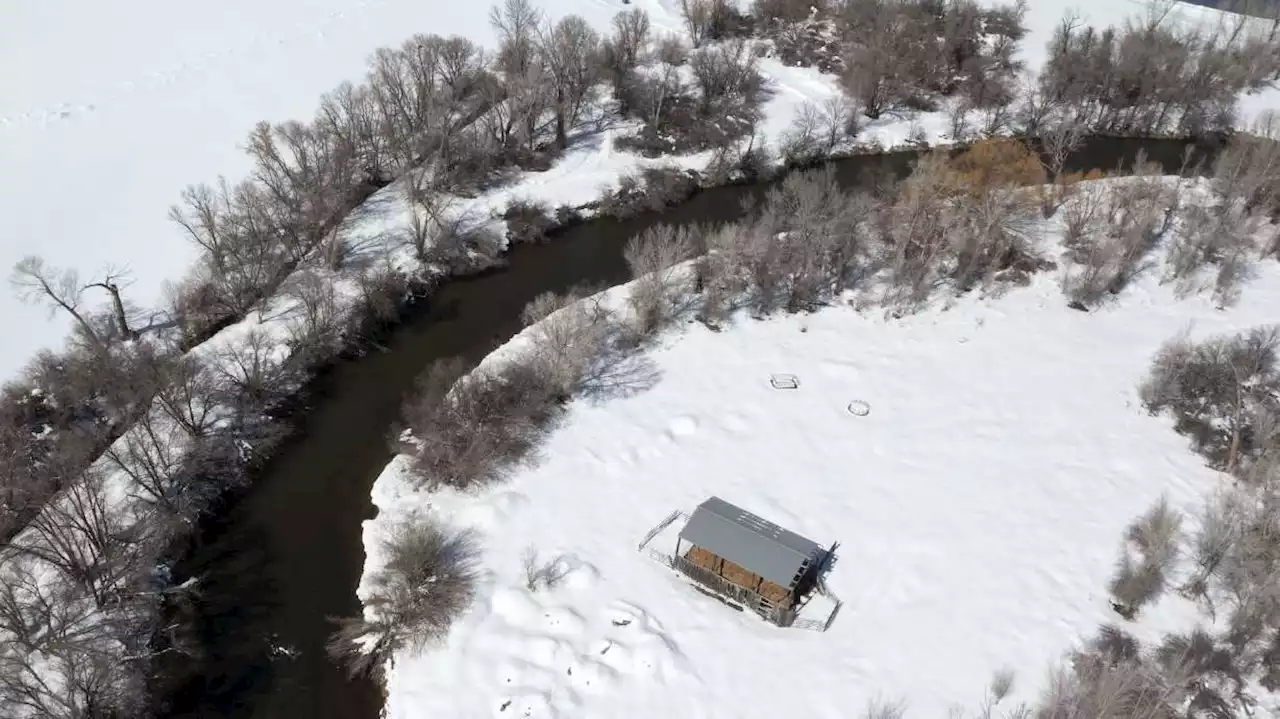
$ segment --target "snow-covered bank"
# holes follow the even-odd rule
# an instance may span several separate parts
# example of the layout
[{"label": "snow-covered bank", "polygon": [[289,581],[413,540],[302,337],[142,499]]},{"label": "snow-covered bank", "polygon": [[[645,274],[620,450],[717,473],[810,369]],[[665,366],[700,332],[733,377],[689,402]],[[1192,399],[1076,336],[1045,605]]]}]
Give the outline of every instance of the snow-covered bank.
[{"label": "snow-covered bank", "polygon": [[[388,716],[766,717],[794,710],[829,717],[855,716],[874,697],[904,697],[911,717],[945,716],[953,705],[974,711],[993,672],[1009,666],[1019,673],[1010,703],[1033,699],[1050,665],[1104,622],[1115,621],[1106,590],[1125,526],[1163,493],[1176,508],[1193,511],[1225,477],[1208,469],[1168,421],[1142,409],[1136,390],[1160,344],[1186,329],[1194,339],[1273,322],[1280,297],[1280,264],[1267,260],[1235,306],[1221,311],[1204,295],[1179,299],[1154,271],[1145,274],[1108,306],[1087,315],[1067,308],[1055,273],[1042,273],[998,298],[968,297],[897,320],[843,306],[756,322],[743,317],[719,334],[696,323],[675,328],[647,353],[655,383],[632,397],[574,401],[533,465],[493,488],[471,493],[415,490],[403,456],[388,464],[371,493],[379,515],[365,524],[366,578],[380,566],[378,543],[397,523],[425,514],[481,533],[486,573],[477,599],[439,647],[396,654],[387,674]],[[646,532],[674,509],[687,511],[714,494],[820,542],[841,541],[839,560],[827,582],[846,604],[827,633],[774,627],[709,598],[635,548]],[[1197,608],[1174,595],[1144,612],[1132,630],[1142,640],[1197,622]],[[569,572],[558,587],[529,590],[522,561],[529,547]],[[769,376],[794,373],[799,389],[773,390]],[[521,350],[519,336],[486,361]],[[871,405],[867,417],[847,411],[855,399]],[[607,299],[616,304],[627,288],[614,288]]]},{"label": "snow-covered bank", "polygon": [[[136,279],[128,294],[141,308],[158,306],[164,282],[175,279],[191,264],[193,252],[164,214],[187,182],[241,177],[252,168],[241,147],[252,123],[311,117],[320,94],[363,73],[363,61],[376,47],[397,45],[415,31],[462,35],[492,47],[494,34],[488,21],[489,3],[453,4],[446,8],[404,0],[327,0],[220,3],[215,9],[148,0],[108,8],[82,7],[67,0],[20,0],[8,9],[0,34],[0,60],[10,71],[0,84],[0,234],[5,237],[0,264],[7,267],[37,244],[51,264],[91,270],[106,264],[129,267]],[[1030,71],[1042,64],[1046,44],[1065,9],[1079,9],[1083,20],[1105,26],[1145,9],[1143,1],[1084,0],[1073,4],[1031,3],[1021,51]],[[25,306],[7,293],[0,300],[0,317],[25,331],[10,333],[0,353],[0,376],[11,378],[37,349],[61,345],[69,325],[63,317],[50,322],[39,309]],[[806,100],[820,102],[835,92],[835,79],[766,59],[761,69],[780,84],[760,129],[771,141],[790,124],[789,113]],[[640,8],[649,12],[655,31],[683,32],[678,3],[661,0],[548,0],[537,5],[553,19],[575,13],[602,30],[621,9]],[[872,124],[865,138],[892,147],[907,137],[912,122],[896,117]],[[1174,14],[1192,21],[1217,22],[1222,12],[1175,3]],[[918,118],[932,142],[941,139],[941,113]],[[1278,106],[1273,92],[1245,99],[1246,111]],[[604,179],[580,175],[577,182],[589,185]]]}]

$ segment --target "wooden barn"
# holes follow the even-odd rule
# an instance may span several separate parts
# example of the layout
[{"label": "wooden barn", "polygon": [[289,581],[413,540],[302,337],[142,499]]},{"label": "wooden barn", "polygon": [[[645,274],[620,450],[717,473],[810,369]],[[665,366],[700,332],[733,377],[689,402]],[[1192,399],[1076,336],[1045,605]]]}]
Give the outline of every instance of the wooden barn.
[{"label": "wooden barn", "polygon": [[674,560],[674,567],[700,584],[726,599],[737,602],[780,626],[790,626],[802,601],[814,588],[835,548],[825,549],[816,543],[716,497],[711,497],[699,505],[679,532]]}]

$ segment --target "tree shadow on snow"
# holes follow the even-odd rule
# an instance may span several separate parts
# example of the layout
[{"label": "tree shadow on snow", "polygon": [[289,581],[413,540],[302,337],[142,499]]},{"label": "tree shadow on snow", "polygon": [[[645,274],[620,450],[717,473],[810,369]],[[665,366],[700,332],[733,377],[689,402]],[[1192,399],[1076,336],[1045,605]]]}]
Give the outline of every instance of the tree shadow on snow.
[{"label": "tree shadow on snow", "polygon": [[577,394],[588,401],[597,402],[633,396],[656,386],[661,377],[661,371],[653,361],[635,348],[629,348],[614,345],[602,352],[579,383]]}]

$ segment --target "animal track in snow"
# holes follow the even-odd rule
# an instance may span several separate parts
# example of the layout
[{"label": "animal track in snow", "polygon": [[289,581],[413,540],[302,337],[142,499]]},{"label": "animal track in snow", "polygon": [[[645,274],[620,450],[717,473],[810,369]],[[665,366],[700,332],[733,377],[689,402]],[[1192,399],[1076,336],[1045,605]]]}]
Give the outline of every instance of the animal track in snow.
[{"label": "animal track in snow", "polygon": [[[571,602],[573,595],[564,593],[561,588],[532,592],[521,586],[500,590],[492,596],[492,615],[483,647],[493,650],[494,717],[552,717],[581,715],[583,705],[591,696],[608,694],[627,682],[644,679],[661,683],[687,671],[687,663],[675,643],[666,636],[660,622],[641,607],[624,601],[614,601],[602,609],[589,610]],[[588,564],[578,561],[565,577],[566,584],[576,576],[594,577],[596,570]],[[566,561],[572,564],[577,561],[571,554]]]}]

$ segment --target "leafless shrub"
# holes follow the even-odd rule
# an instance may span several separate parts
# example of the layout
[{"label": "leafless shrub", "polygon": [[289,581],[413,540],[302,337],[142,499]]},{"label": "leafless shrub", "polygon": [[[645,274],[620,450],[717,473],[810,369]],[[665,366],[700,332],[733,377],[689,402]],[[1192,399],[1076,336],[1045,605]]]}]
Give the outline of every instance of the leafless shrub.
[{"label": "leafless shrub", "polygon": [[360,294],[359,333],[366,338],[373,327],[384,326],[398,319],[402,305],[413,293],[413,283],[405,273],[393,265],[389,258],[384,257],[362,270],[357,278],[357,284]]},{"label": "leafless shrub", "polygon": [[877,698],[869,700],[862,714],[862,719],[903,719],[906,715],[907,705],[905,699],[897,699],[893,700]]},{"label": "leafless shrub", "polygon": [[1256,238],[1261,227],[1269,223],[1269,219],[1256,212],[1246,213],[1241,206],[1212,208],[1194,205],[1183,209],[1180,215],[1180,224],[1174,235],[1166,260],[1167,279],[1176,282],[1181,293],[1190,293],[1199,289],[1201,270],[1208,265],[1216,266],[1212,283],[1214,296],[1222,307],[1231,304],[1238,299],[1241,285],[1249,276],[1258,249]]},{"label": "leafless shrub", "polygon": [[790,175],[781,185],[770,190],[760,208],[745,222],[716,230],[706,237],[710,254],[697,270],[703,294],[700,318],[710,326],[718,326],[737,303],[747,301],[759,316],[781,309],[793,312],[811,310],[829,301],[836,293],[856,285],[865,268],[870,234],[874,231],[876,207],[870,196],[846,194],[839,186],[831,169]]},{"label": "leafless shrub", "polygon": [[1219,492],[1209,499],[1197,517],[1196,527],[1189,543],[1189,556],[1192,574],[1180,588],[1181,593],[1200,602],[1212,617],[1216,614],[1214,594],[1210,585],[1210,581],[1239,538],[1246,509],[1240,505],[1241,494],[1230,492]]},{"label": "leafless shrub", "polygon": [[620,178],[618,188],[605,191],[600,200],[600,210],[602,214],[622,219],[644,212],[657,212],[679,203],[691,196],[698,186],[696,177],[687,171],[672,166],[645,168],[640,175],[626,175]]},{"label": "leafless shrub", "polygon": [[[1096,191],[1082,194],[1079,198],[1090,209],[1068,217],[1068,246],[1075,265],[1064,277],[1064,291],[1072,302],[1084,307],[1095,306],[1108,296],[1119,293],[1135,277],[1146,269],[1145,258],[1167,229],[1177,203],[1177,195],[1162,183],[1153,171],[1139,170],[1140,174],[1113,187],[1100,198]],[[1074,222],[1086,218],[1097,221],[1096,229],[1089,235],[1078,236],[1074,233],[1081,227]]]},{"label": "leafless shrub", "polygon": [[[856,285],[865,266],[876,215],[875,205],[867,195],[851,195],[842,190],[832,170],[827,169],[790,176],[768,193],[757,222],[761,230],[753,236],[759,241],[770,241],[776,249],[776,266],[771,270],[778,280],[766,280],[761,258],[756,261],[753,273],[757,287],[757,310],[769,312],[777,301],[789,312],[812,310],[828,302],[841,291]],[[768,286],[776,287],[780,295],[766,291]]]},{"label": "leafless shrub", "polygon": [[700,116],[728,119],[730,113],[754,115],[763,87],[763,80],[758,72],[756,55],[752,45],[747,41],[739,39],[697,49],[692,55],[689,62],[695,82],[701,93],[700,102]]},{"label": "leafless shrub", "polygon": [[618,323],[612,312],[598,302],[590,299],[580,299],[572,295],[561,297],[545,292],[524,308],[523,318],[530,329],[529,363],[540,373],[559,396],[568,397],[588,387],[608,362],[618,330]]},{"label": "leafless shrub", "polygon": [[1150,375],[1139,389],[1143,404],[1153,413],[1169,409],[1173,414],[1177,431],[1190,437],[1194,448],[1216,466],[1230,472],[1243,468],[1280,442],[1280,434],[1269,419],[1280,409],[1276,393],[1280,385],[1280,372],[1277,368],[1277,350],[1280,345],[1280,329],[1263,327],[1235,337],[1218,337],[1195,343],[1179,337],[1163,346],[1154,360]]},{"label": "leafless shrub", "polygon": [[544,240],[548,231],[552,228],[553,222],[545,205],[539,203],[520,200],[515,200],[508,205],[502,216],[507,224],[507,239],[510,244],[536,243]]},{"label": "leafless shrub", "polygon": [[522,565],[526,588],[530,591],[537,591],[541,589],[554,590],[567,577],[570,571],[570,566],[560,557],[556,557],[546,562],[540,562],[537,550],[532,547],[528,547],[522,557]]},{"label": "leafless shrub", "polygon": [[338,299],[332,278],[321,271],[305,268],[294,273],[282,290],[284,295],[291,304],[288,326],[293,354],[304,358],[305,364],[327,359],[339,343],[344,319],[338,305]]},{"label": "leafless shrub", "polygon": [[980,281],[998,278],[1001,272],[1012,271],[1027,273],[1043,268],[1043,264],[1030,247],[1036,220],[1036,202],[1027,187],[1041,184],[1045,178],[1036,156],[1021,142],[1010,140],[989,140],[977,143],[948,163],[947,189],[950,200],[948,208],[952,227],[949,235],[953,260],[950,264],[949,275],[959,291],[965,291]]},{"label": "leafless shrub", "polygon": [[1269,113],[1259,119],[1249,131],[1234,134],[1224,150],[1215,161],[1212,174],[1215,186],[1229,206],[1242,202],[1247,210],[1260,209],[1264,211],[1274,211],[1280,201],[1280,115]]},{"label": "leafless shrub", "polygon": [[1191,550],[1192,574],[1182,588],[1184,595],[1196,599],[1215,619],[1223,606],[1226,610],[1226,639],[1241,671],[1252,670],[1271,675],[1279,668],[1280,659],[1268,645],[1269,638],[1280,625],[1280,598],[1274,588],[1274,578],[1280,570],[1280,496],[1275,461],[1267,461],[1265,476],[1255,475],[1254,480],[1221,492],[1207,503],[1201,514]]},{"label": "leafless shrub", "polygon": [[[1237,714],[1237,709],[1250,703],[1242,676],[1232,651],[1204,630],[1198,628],[1187,634],[1173,634],[1166,636],[1154,652],[1154,660],[1168,675],[1184,677],[1188,695],[1187,702],[1191,715],[1232,717]],[[1240,701],[1239,705],[1233,705],[1233,700]]]},{"label": "leafless shrub", "polygon": [[427,484],[465,488],[484,484],[496,480],[518,463],[527,459],[560,411],[559,402],[565,398],[547,375],[532,360],[522,359],[508,363],[499,369],[472,373],[450,385],[445,383],[459,376],[457,364],[433,365],[405,409],[406,422],[414,438],[413,469],[418,480]]},{"label": "leafless shrub", "polygon": [[852,101],[840,94],[829,98],[820,105],[808,102],[802,106],[791,126],[781,140],[781,153],[788,163],[803,165],[831,156],[840,143],[855,138],[858,131],[858,110]]},{"label": "leafless shrub", "polygon": [[1081,650],[1073,653],[1068,664],[1051,674],[1049,685],[1041,696],[1035,716],[1045,719],[1078,719],[1085,717],[1104,719],[1173,719],[1180,715],[1176,709],[1187,694],[1185,672],[1169,671],[1162,665],[1149,659],[1132,637],[1111,626],[1103,626],[1097,637]]},{"label": "leafless shrub", "polygon": [[1182,516],[1168,506],[1167,499],[1163,498],[1127,528],[1125,543],[1110,589],[1117,611],[1127,618],[1131,618],[1146,605],[1162,595],[1169,581],[1169,575],[1178,559]]},{"label": "leafless shrub", "polygon": [[628,300],[634,315],[634,328],[640,337],[649,337],[674,321],[691,291],[687,276],[677,265],[691,258],[699,251],[701,231],[697,228],[681,227],[660,224],[647,229],[641,234],[629,240],[623,252],[634,280]]},{"label": "leafless shrub", "polygon": [[[1005,668],[996,671],[993,675],[977,713],[978,719],[995,719],[997,706],[1007,699],[1013,688],[1015,676],[1013,670]],[[1027,716],[1029,709],[1020,706],[1000,715],[1001,719],[1010,719]]]},{"label": "leafless shrub", "polygon": [[477,579],[479,551],[473,535],[447,528],[430,519],[422,518],[396,526],[380,548],[387,560],[370,578],[371,591],[364,604],[375,618],[354,617],[341,620],[328,645],[330,654],[345,662],[353,675],[366,674],[375,670],[398,649],[405,647],[418,650],[444,637],[453,623],[471,604]]},{"label": "leafless shrub", "polygon": [[270,335],[253,327],[236,341],[222,345],[215,354],[211,365],[231,394],[242,397],[258,407],[268,406],[273,400],[287,394],[291,385],[289,374],[284,365],[284,351]]},{"label": "leafless shrub", "polygon": [[900,306],[916,306],[928,296],[939,281],[939,271],[947,246],[945,212],[946,158],[940,154],[930,154],[920,159],[909,178],[901,184],[897,198],[885,212],[887,251],[886,263],[891,284],[889,301]]},{"label": "leafless shrub", "polygon": [[717,149],[702,174],[705,183],[712,186],[744,182],[764,182],[776,177],[782,169],[776,163],[765,138],[759,135],[753,135],[744,142],[740,140],[723,145]]},{"label": "leafless shrub", "polygon": [[619,139],[619,145],[650,157],[722,148],[752,134],[758,115],[764,87],[752,45],[741,38],[698,48],[689,58],[688,64],[693,83],[689,85],[679,64],[685,58],[667,52],[657,65],[632,74],[624,84],[625,106],[645,123],[639,132]]}]

